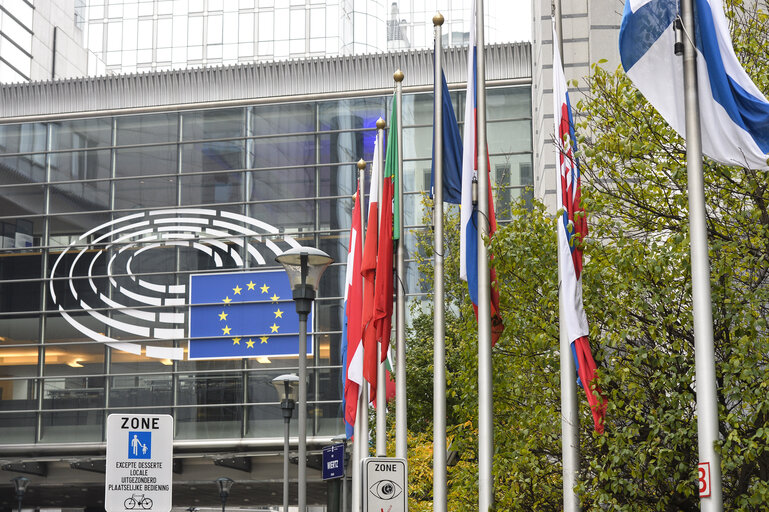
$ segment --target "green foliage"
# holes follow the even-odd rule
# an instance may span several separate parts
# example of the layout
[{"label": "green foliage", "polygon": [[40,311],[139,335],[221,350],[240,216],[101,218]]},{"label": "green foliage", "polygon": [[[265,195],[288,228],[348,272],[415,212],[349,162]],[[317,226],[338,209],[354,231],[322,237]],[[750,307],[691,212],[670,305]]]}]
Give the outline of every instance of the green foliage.
[{"label": "green foliage", "polygon": [[[579,126],[583,179],[583,205],[589,213],[590,237],[585,241],[584,300],[591,327],[590,337],[602,387],[609,400],[605,435],[595,435],[583,392],[579,391],[582,463],[578,489],[584,511],[699,511],[696,482],[697,438],[687,182],[684,141],[674,133],[620,71],[608,72],[594,65],[589,81],[590,91],[576,109],[589,114]],[[537,201],[512,204],[512,222],[501,227],[491,242],[506,330],[493,350],[495,435],[494,444],[495,503],[499,510],[561,511],[561,465],[557,271],[554,218]],[[765,509],[769,496],[769,342],[767,331],[769,299],[769,184],[764,173],[718,165],[706,159],[704,164],[720,427],[725,510],[746,511]],[[477,329],[464,282],[458,281],[458,213],[451,209],[446,216],[446,332],[449,442],[462,454],[459,463],[449,469],[449,510],[477,510]],[[430,474],[432,415],[432,301],[424,301],[415,315],[408,342],[409,428],[421,449],[410,455],[411,482]],[[760,89],[769,92],[769,55],[765,49],[769,18],[754,0],[730,0],[727,5],[738,55]],[[427,289],[432,281],[432,235],[426,231],[422,235],[421,268]],[[412,510],[427,510],[431,502],[431,482],[409,489]]]}]

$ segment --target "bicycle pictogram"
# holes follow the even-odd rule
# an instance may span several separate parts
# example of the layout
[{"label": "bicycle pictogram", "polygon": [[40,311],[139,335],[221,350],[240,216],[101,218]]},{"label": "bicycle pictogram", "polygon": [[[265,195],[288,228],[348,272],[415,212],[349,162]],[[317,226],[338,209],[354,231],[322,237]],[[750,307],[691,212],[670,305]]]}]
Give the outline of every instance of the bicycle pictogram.
[{"label": "bicycle pictogram", "polygon": [[134,494],[128,498],[124,501],[124,505],[125,509],[130,510],[136,508],[137,506],[141,509],[148,510],[152,508],[153,503],[151,499],[144,496],[144,494]]}]

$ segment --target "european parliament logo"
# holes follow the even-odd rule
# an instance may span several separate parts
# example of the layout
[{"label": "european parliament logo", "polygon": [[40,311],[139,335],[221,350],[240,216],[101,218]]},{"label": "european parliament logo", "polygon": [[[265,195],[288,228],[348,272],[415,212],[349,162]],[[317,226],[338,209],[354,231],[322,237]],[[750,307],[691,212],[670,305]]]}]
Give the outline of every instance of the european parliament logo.
[{"label": "european parliament logo", "polygon": [[[205,359],[276,356],[297,356],[299,349],[299,323],[287,275],[283,270],[192,275],[190,279],[189,348],[188,359]],[[307,353],[312,355],[312,338],[307,336]],[[312,312],[308,319],[308,325],[312,325]]]}]

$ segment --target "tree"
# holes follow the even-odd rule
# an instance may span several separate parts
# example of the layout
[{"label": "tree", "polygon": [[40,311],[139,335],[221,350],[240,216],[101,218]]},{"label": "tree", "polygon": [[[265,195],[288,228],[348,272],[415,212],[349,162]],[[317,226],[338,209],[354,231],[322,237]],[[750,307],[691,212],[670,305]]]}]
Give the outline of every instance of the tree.
[{"label": "tree", "polygon": [[[585,247],[584,296],[601,386],[609,400],[606,435],[594,435],[585,400],[580,396],[582,470],[579,487],[584,510],[661,511],[699,510],[696,482],[697,448],[685,144],[650,107],[621,71],[608,72],[594,65],[588,84],[591,90],[576,109],[589,114],[580,125],[584,196],[591,231]],[[554,219],[538,202],[528,206],[522,201],[513,205],[513,221],[500,228],[490,245],[496,267],[506,329],[493,351],[495,431],[495,501],[500,510],[561,510],[561,466],[557,280]],[[762,173],[721,165],[705,160],[705,171],[715,340],[725,509],[742,511],[759,510],[769,499],[769,340],[766,329],[769,300],[769,183]],[[463,453],[459,464],[449,469],[449,510],[471,510],[476,507],[477,363],[475,320],[458,275],[454,241],[447,240],[447,340],[451,443]],[[415,431],[429,432],[432,367],[432,322],[429,308],[415,321],[409,339],[409,355],[418,354],[409,364],[410,422]],[[764,8],[735,1],[729,6],[738,52],[759,87],[769,89],[769,64],[763,44],[769,29]],[[446,232],[456,235],[454,210],[448,213]],[[411,496],[414,507],[430,500],[423,487],[420,497]]]}]

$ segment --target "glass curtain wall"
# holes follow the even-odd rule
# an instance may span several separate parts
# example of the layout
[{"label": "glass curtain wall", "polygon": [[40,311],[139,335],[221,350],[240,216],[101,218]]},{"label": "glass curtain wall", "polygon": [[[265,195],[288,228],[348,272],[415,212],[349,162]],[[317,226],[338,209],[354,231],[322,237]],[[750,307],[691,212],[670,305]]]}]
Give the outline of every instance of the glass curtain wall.
[{"label": "glass curtain wall", "polygon": [[[297,356],[196,360],[187,359],[189,300],[185,291],[191,274],[277,268],[269,243],[282,244],[287,238],[323,249],[337,261],[324,274],[314,312],[313,354],[310,358],[308,435],[334,435],[342,432],[341,338],[346,254],[359,158],[372,160],[376,119],[390,115],[390,96],[78,119],[0,126],[0,437],[3,443],[46,443],[102,441],[106,415],[117,412],[173,414],[177,439],[215,439],[282,436],[282,414],[271,380],[280,374],[296,372]],[[499,220],[509,218],[507,203],[532,185],[530,87],[489,88],[489,144],[492,178],[497,188]],[[414,254],[417,231],[424,229],[422,200],[430,184],[432,101],[431,94],[404,94],[404,144],[405,228],[408,260],[407,289],[411,300],[422,300]],[[465,93],[453,92],[452,97],[461,124]]]}]

